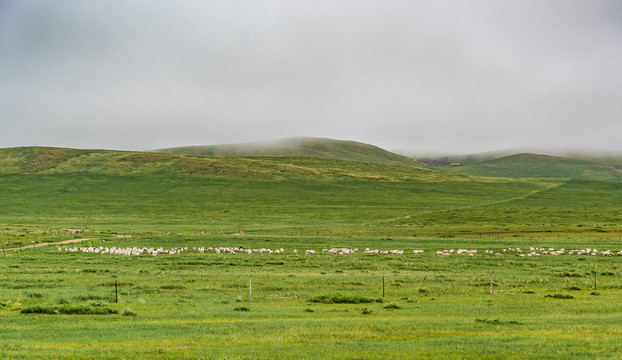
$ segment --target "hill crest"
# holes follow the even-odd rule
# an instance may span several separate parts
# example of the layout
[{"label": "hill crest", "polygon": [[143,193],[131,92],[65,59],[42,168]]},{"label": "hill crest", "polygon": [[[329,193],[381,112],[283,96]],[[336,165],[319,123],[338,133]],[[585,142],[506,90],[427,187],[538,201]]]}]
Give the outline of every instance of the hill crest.
[{"label": "hill crest", "polygon": [[247,157],[268,156],[272,157],[287,156],[314,157],[341,160],[355,161],[387,165],[416,167],[421,168],[426,166],[411,158],[388,151],[373,145],[353,141],[306,137],[298,137],[266,142],[197,146],[189,146],[154,150],[154,152],[199,156],[238,157]]}]

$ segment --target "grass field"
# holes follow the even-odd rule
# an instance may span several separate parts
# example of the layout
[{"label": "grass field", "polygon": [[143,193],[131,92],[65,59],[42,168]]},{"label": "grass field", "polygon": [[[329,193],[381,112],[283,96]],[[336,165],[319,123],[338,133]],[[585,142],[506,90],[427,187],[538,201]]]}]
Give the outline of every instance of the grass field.
[{"label": "grass field", "polygon": [[[622,310],[618,304],[622,291],[621,225],[622,182],[564,178],[488,178],[441,172],[414,167],[306,157],[249,157],[215,158],[148,153],[40,148],[0,149],[0,358],[134,358],[277,359],[310,358],[360,359],[463,358],[505,359],[618,358],[621,350]],[[180,253],[127,256],[64,250],[83,247],[189,249]],[[194,252],[195,247],[230,247],[284,249],[284,254]],[[9,251],[4,249],[79,238],[88,239],[84,243]],[[333,248],[359,248],[357,253],[340,255],[321,251]],[[365,248],[406,251],[402,254],[365,254]],[[596,255],[571,255],[570,250],[597,249]],[[456,254],[458,249],[478,250],[476,255]],[[562,255],[552,256],[549,249],[566,249]],[[489,288],[493,271],[493,295]]]},{"label": "grass field", "polygon": [[[622,349],[619,339],[622,334],[622,311],[617,301],[622,294],[621,257],[569,255],[521,258],[518,253],[503,253],[503,249],[530,246],[570,250],[578,242],[592,244],[591,248],[621,250],[619,241],[603,234],[593,234],[586,239],[569,236],[527,239],[511,237],[455,238],[404,238],[248,236],[143,236],[139,238],[98,240],[75,246],[190,248],[181,254],[130,256],[59,251],[55,247],[5,254],[0,262],[0,300],[3,325],[2,356],[9,358],[240,358],[337,358],[489,358],[616,358]],[[193,247],[285,248],[285,254],[222,254],[194,252]],[[474,257],[463,254],[439,255],[435,253],[462,245],[479,251]],[[320,251],[331,247],[361,248],[358,253],[343,256]],[[386,250],[399,249],[407,251],[404,255],[365,254],[365,248]],[[87,312],[103,308],[108,315],[70,314],[71,309]],[[323,295],[345,303],[313,302]],[[487,255],[484,250],[500,251],[504,256]],[[494,270],[493,296],[490,292],[490,279]],[[307,248],[318,251],[313,255],[304,255]],[[115,300],[115,280],[118,285],[118,304]],[[413,249],[425,250],[423,254],[412,254]],[[249,283],[252,287],[252,303],[249,294]]]},{"label": "grass field", "polygon": [[619,231],[622,182],[561,179],[498,179],[449,174],[430,170],[318,158],[259,157],[247,158],[210,158],[173,155],[106,151],[30,148],[23,150],[7,149],[0,168],[0,223],[12,226],[172,232],[244,232],[256,234],[290,234],[297,232],[319,235],[343,234],[360,235],[414,234],[439,235],[476,232],[537,231]]}]

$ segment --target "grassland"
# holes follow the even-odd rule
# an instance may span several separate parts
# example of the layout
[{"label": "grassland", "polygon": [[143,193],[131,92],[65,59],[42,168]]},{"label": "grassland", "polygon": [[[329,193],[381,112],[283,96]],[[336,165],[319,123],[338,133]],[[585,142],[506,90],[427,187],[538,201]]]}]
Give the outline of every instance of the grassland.
[{"label": "grassland", "polygon": [[[568,236],[530,239],[509,237],[457,238],[348,238],[297,236],[182,236],[176,235],[90,241],[82,246],[190,247],[189,251],[177,255],[129,256],[76,253],[49,248],[7,253],[0,260],[0,311],[3,321],[1,353],[4,358],[239,358],[320,358],[353,359],[468,358],[501,359],[616,358],[621,350],[622,312],[617,303],[622,287],[620,276],[622,257],[547,255],[527,259],[511,253],[499,256],[484,254],[487,248],[500,253],[504,247],[536,246],[572,249],[578,241],[603,250],[613,245],[620,249],[618,240],[602,234],[585,239]],[[197,253],[191,249],[202,246],[242,246],[246,248],[286,248],[285,254],[231,254]],[[69,309],[103,309],[108,315],[30,314],[25,312],[41,309]],[[361,252],[351,255],[324,254],[304,255],[303,250],[335,247],[360,247]],[[462,244],[480,251],[473,257],[462,255],[440,256],[435,253]],[[364,247],[408,250],[404,255],[362,254]],[[311,301],[321,295],[340,297],[346,303],[326,304]],[[348,299],[371,299],[370,303],[348,303]],[[491,275],[494,270],[493,296],[489,293]],[[426,250],[423,254],[412,255],[411,249]],[[115,280],[118,285],[118,304],[115,300]],[[249,282],[252,286],[252,303],[249,294]]]},{"label": "grassland", "polygon": [[[622,349],[622,309],[616,304],[622,293],[622,256],[543,255],[526,258],[502,249],[520,248],[621,250],[622,182],[558,177],[496,178],[441,172],[422,168],[313,157],[208,157],[170,154],[45,148],[0,149],[0,316],[2,320],[0,358],[133,358],[276,359],[309,358],[361,359],[464,358],[503,359],[616,358]],[[78,238],[90,239],[83,244],[65,246],[190,248],[181,254],[127,256],[58,251],[56,246],[10,251],[1,249]],[[231,247],[285,249],[284,254],[198,253],[193,247]],[[359,253],[348,255],[322,253],[321,249],[336,247],[359,248]],[[436,255],[437,251],[463,248],[479,250],[477,255]],[[365,254],[364,248],[407,251],[402,255]],[[316,299],[341,299],[347,303],[324,303]],[[86,232],[75,235],[66,229],[82,229]],[[493,293],[488,292],[494,270]],[[252,278],[252,303],[248,290]],[[307,248],[318,252],[305,256]]]},{"label": "grassland", "polygon": [[0,222],[12,226],[136,231],[239,232],[258,234],[290,234],[300,232],[319,235],[385,235],[389,234],[438,235],[479,232],[620,231],[621,182],[557,179],[494,179],[451,174],[422,169],[328,159],[285,157],[217,158],[108,151],[28,148],[5,150],[0,171]]}]

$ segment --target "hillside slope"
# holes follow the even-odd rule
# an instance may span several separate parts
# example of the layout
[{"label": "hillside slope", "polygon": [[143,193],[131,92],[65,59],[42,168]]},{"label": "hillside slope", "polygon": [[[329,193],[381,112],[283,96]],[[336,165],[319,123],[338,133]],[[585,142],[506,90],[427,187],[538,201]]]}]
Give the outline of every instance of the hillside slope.
[{"label": "hillside slope", "polygon": [[405,156],[390,152],[375,146],[358,142],[317,138],[291,138],[272,142],[202,146],[192,146],[157,150],[155,152],[201,156],[246,156],[292,156],[313,157],[364,162],[381,164],[414,167],[425,167],[425,165]]},{"label": "hillside slope", "polygon": [[607,163],[593,160],[568,158],[534,154],[523,153],[474,164],[466,165],[449,169],[449,171],[462,174],[491,177],[516,178],[540,177],[553,178],[582,179],[612,181],[622,181],[622,173],[618,169]]},{"label": "hillside slope", "polygon": [[90,174],[113,175],[196,175],[220,178],[237,179],[268,180],[305,179],[333,180],[338,179],[364,179],[398,181],[408,178],[429,179],[440,179],[449,177],[457,179],[461,177],[419,168],[323,158],[285,156],[269,157],[215,157],[180,155],[173,154],[101,150],[89,150],[41,147],[0,148],[0,174]]},{"label": "hillside slope", "polygon": [[593,230],[618,231],[620,222],[619,205],[622,200],[622,182],[583,180],[517,179],[483,178],[408,167],[311,157],[207,157],[154,153],[46,148],[25,148],[0,149],[0,224],[19,226],[161,231],[250,232],[256,234],[287,234],[292,232],[318,235],[347,234],[442,234],[460,232]]}]

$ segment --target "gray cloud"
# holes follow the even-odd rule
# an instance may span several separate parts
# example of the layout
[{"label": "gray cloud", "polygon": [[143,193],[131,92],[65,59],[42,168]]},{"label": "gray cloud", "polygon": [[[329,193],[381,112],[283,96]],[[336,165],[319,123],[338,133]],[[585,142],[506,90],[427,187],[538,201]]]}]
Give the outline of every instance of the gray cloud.
[{"label": "gray cloud", "polygon": [[517,147],[602,148],[622,152],[617,135],[622,133],[622,103],[618,99],[622,93],[622,7],[618,1],[273,1],[27,1],[0,2],[0,146],[43,145],[97,148],[138,149],[272,139],[290,136],[317,136],[364,141],[395,150],[473,152]]}]

